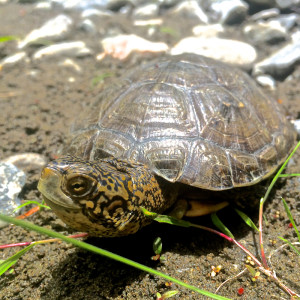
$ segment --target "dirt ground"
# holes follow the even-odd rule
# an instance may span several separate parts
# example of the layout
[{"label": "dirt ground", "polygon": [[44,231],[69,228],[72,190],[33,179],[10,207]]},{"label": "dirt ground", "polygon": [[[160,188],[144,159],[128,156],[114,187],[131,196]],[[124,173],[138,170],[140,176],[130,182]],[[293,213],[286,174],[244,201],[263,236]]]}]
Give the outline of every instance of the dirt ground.
[{"label": "dirt ground", "polygon": [[[0,158],[5,158],[11,155],[26,152],[35,152],[46,156],[49,161],[57,155],[69,131],[70,126],[86,101],[96,96],[102,84],[92,85],[93,78],[111,70],[117,75],[125,71],[128,66],[151,57],[133,54],[127,61],[123,62],[107,59],[100,64],[91,57],[82,58],[79,62],[83,71],[77,74],[73,69],[58,67],[56,61],[49,61],[18,65],[11,68],[4,68],[0,73],[0,137]],[[170,288],[165,280],[145,273],[109,259],[87,252],[64,243],[54,243],[36,246],[19,260],[11,273],[7,272],[0,278],[0,299],[67,299],[155,299],[157,292],[163,293],[171,289],[180,290],[173,299],[205,299],[207,298],[174,284]],[[236,275],[244,269],[246,255],[234,245],[210,233],[194,229],[179,228],[167,225],[152,224],[131,237],[110,239],[96,238],[87,238],[87,242],[121,255],[161,271],[187,283],[212,292],[224,281]],[[293,242],[296,242],[296,235],[286,215],[280,197],[285,197],[298,226],[300,224],[299,179],[292,178],[278,184],[274,193],[267,203],[265,209],[265,216],[267,223],[264,227],[265,250],[267,254],[277,249],[283,243],[276,237],[281,236]],[[233,299],[290,299],[274,282],[262,275],[253,283],[250,273],[246,272],[239,277],[226,283],[219,291],[220,295]],[[0,34],[22,36],[51,17],[57,15],[57,11],[33,11],[30,5],[11,4],[0,7]],[[300,259],[287,247],[272,256],[272,264],[279,278],[292,289],[300,293]],[[235,214],[232,208],[227,208],[218,214],[239,241],[259,257],[259,247],[257,235]],[[280,97],[284,105],[293,117],[300,117],[299,83],[300,75],[300,66],[296,66],[293,78],[280,81],[276,97]],[[38,240],[46,237],[14,226],[8,226],[0,231],[0,244]],[[71,234],[72,230],[68,228],[50,211],[41,211],[30,217],[29,221],[65,234]],[[38,200],[42,198],[36,188],[41,170],[32,169],[27,171],[27,182],[22,194],[22,199]],[[162,237],[164,262],[154,262],[149,258],[153,255],[152,242],[157,236]],[[13,53],[14,41],[0,45],[0,58]],[[300,152],[298,151],[286,172],[299,172]],[[15,253],[19,248],[1,250],[1,259],[5,259]],[[209,216],[192,220],[196,223],[212,226]],[[222,265],[220,273],[214,277],[210,277],[211,266]],[[97,51],[101,50],[98,41],[91,42],[90,38],[86,43]],[[78,30],[72,38],[84,40],[85,36]],[[248,213],[257,225],[258,211]],[[244,294],[239,296],[237,291],[244,287]],[[66,79],[71,77],[76,78],[74,83]]]}]

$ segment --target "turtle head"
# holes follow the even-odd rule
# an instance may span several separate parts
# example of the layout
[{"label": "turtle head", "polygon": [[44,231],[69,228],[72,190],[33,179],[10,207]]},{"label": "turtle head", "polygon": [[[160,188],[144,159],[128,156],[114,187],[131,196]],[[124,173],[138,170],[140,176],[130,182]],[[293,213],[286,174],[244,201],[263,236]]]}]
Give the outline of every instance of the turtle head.
[{"label": "turtle head", "polygon": [[49,163],[42,172],[38,185],[38,189],[42,194],[45,201],[52,209],[66,224],[79,231],[87,232],[92,235],[96,236],[111,237],[128,235],[134,233],[142,227],[150,222],[141,212],[140,207],[142,206],[151,211],[159,212],[165,209],[165,203],[156,179],[145,165],[118,160],[114,158],[110,158],[97,161],[87,161],[83,159],[70,156],[66,156]]}]

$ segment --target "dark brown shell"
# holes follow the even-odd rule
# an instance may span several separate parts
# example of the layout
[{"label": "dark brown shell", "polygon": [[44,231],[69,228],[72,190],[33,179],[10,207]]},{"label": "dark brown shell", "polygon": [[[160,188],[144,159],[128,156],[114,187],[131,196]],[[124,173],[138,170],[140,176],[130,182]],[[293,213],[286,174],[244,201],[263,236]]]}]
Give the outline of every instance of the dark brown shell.
[{"label": "dark brown shell", "polygon": [[138,67],[103,91],[86,115],[81,124],[73,133],[72,139],[67,148],[67,153],[93,160],[109,156],[113,156],[145,163],[158,175],[171,182],[179,182],[205,189],[220,190],[251,185],[272,174],[287,156],[295,141],[295,131],[286,119],[277,102],[267,97],[249,76],[240,70],[205,57],[193,55],[182,55],[163,60],[159,60]]}]

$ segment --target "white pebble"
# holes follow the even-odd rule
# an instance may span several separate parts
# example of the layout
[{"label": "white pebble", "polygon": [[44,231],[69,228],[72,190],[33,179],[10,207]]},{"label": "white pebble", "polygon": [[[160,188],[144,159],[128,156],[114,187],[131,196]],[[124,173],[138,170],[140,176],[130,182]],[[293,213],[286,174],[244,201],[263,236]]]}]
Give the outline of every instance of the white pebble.
[{"label": "white pebble", "polygon": [[28,62],[29,60],[25,52],[21,51],[23,52],[18,52],[10,56],[6,57],[1,61],[0,62],[0,66],[8,65],[11,64],[15,64],[22,61],[26,61]]},{"label": "white pebble", "polygon": [[271,90],[275,90],[276,86],[276,82],[273,77],[272,77],[268,75],[260,75],[255,78],[258,83],[262,86],[269,88]]},{"label": "white pebble", "polygon": [[37,51],[32,57],[36,60],[49,57],[58,56],[63,56],[61,55],[72,57],[80,57],[87,56],[92,54],[92,51],[88,48],[86,46],[84,42],[80,41],[76,41],[72,42],[68,42],[56,44],[46,47],[43,48]]},{"label": "white pebble", "polygon": [[171,55],[176,55],[184,53],[194,53],[199,55],[203,55],[209,57],[229,63],[234,64],[246,66],[252,64],[255,60],[257,55],[255,48],[250,45],[246,43],[235,40],[225,39],[213,37],[209,38],[205,37],[187,37],[178,42],[171,50]]},{"label": "white pebble", "polygon": [[70,33],[73,22],[71,18],[65,15],[59,15],[53,19],[52,19],[47,22],[41,27],[32,31],[19,43],[18,48],[21,49],[29,44],[33,44],[40,43],[46,40],[55,41],[60,40],[66,37]]}]

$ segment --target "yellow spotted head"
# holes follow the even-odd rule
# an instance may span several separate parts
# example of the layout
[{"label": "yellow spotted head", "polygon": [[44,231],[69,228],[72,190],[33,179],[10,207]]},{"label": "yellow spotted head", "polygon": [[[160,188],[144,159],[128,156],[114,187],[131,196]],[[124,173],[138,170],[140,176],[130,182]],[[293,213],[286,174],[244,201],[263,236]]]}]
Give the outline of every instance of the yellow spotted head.
[{"label": "yellow spotted head", "polygon": [[66,156],[49,163],[42,172],[38,187],[43,196],[45,201],[64,222],[73,228],[79,231],[87,232],[91,235],[107,237],[122,236],[134,233],[142,227],[150,222],[141,212],[140,207],[142,206],[151,211],[159,212],[166,208],[159,186],[155,178],[147,167],[142,164],[118,160],[114,158],[109,158],[98,161],[87,161],[83,159],[70,156]]}]

